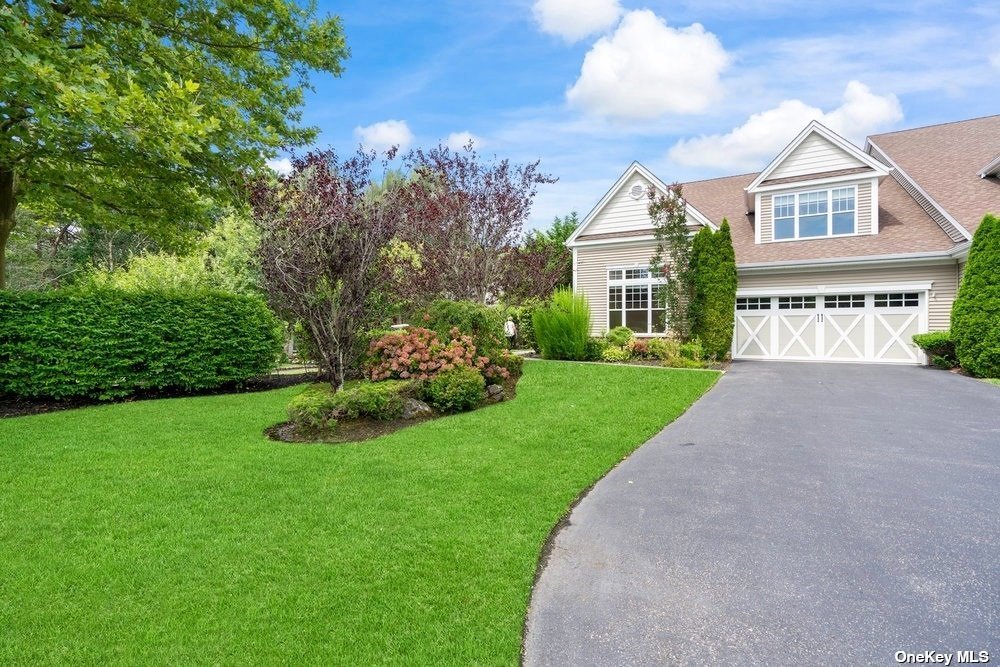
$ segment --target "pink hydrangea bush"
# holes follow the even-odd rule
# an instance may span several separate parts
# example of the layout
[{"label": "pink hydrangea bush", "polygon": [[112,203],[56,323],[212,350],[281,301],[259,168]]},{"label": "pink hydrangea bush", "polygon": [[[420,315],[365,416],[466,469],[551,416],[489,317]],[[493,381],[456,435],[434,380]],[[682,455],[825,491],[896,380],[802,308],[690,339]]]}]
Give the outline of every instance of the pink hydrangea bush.
[{"label": "pink hydrangea bush", "polygon": [[462,334],[457,328],[452,328],[448,342],[441,341],[436,332],[422,327],[412,327],[402,331],[389,333],[371,343],[365,365],[365,373],[372,382],[393,379],[410,379],[429,380],[440,372],[463,366],[478,369],[488,381],[498,382],[507,379],[512,375],[506,366],[493,363],[489,357],[479,354],[471,336]]}]

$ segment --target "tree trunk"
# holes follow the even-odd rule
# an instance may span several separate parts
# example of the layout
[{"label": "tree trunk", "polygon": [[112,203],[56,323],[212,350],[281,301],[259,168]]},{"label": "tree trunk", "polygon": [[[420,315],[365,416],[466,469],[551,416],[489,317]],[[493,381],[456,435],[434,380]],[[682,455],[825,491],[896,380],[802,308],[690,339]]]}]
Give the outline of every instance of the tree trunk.
[{"label": "tree trunk", "polygon": [[14,171],[0,165],[0,289],[4,289],[6,285],[6,254],[7,244],[15,223],[15,213],[17,205],[16,194],[17,179]]}]

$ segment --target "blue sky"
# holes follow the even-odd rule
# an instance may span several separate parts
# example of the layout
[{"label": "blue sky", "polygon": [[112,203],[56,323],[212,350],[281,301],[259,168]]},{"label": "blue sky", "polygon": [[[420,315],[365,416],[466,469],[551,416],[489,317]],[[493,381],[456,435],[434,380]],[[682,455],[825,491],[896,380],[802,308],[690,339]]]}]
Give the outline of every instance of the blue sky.
[{"label": "blue sky", "polygon": [[632,160],[640,160],[666,181],[683,181],[759,170],[813,117],[860,144],[866,134],[1000,113],[1000,2],[821,2],[712,0],[634,3],[626,0],[500,0],[489,2],[408,0],[404,2],[320,2],[321,12],[341,15],[351,53],[342,77],[317,76],[305,107],[304,121],[322,129],[317,144],[347,151],[361,143],[378,148],[390,141],[420,147],[474,135],[479,152],[523,162],[538,159],[560,182],[542,188],[528,227],[546,226],[554,216],[576,210],[584,216]]}]

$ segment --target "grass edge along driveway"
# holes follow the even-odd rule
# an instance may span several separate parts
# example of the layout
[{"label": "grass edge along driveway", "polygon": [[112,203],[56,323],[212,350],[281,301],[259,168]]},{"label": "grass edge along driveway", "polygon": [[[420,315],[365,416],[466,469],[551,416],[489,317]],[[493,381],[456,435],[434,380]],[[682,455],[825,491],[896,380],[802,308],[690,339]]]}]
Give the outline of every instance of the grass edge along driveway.
[{"label": "grass edge along driveway", "polygon": [[522,626],[538,557],[547,534],[578,494],[683,411],[716,381],[718,373],[553,362],[528,363],[515,401],[427,423],[373,441],[339,446],[283,444],[266,441],[260,431],[284,417],[284,406],[298,388],[262,393],[138,402],[4,420],[0,426],[0,663],[111,662],[237,662],[516,664],[519,657]]}]

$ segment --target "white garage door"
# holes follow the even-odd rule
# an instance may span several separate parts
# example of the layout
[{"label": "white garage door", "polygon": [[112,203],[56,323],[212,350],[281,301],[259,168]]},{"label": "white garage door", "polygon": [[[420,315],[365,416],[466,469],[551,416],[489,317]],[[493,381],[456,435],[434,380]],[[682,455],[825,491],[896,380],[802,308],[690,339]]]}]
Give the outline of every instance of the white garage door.
[{"label": "white garage door", "polygon": [[884,291],[880,292],[852,292],[817,294],[791,294],[768,296],[737,296],[733,357],[737,359],[757,359],[924,364],[924,355],[912,342],[912,335],[927,331],[927,291]]}]

